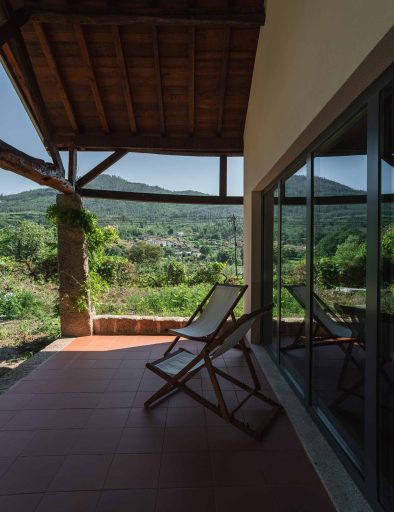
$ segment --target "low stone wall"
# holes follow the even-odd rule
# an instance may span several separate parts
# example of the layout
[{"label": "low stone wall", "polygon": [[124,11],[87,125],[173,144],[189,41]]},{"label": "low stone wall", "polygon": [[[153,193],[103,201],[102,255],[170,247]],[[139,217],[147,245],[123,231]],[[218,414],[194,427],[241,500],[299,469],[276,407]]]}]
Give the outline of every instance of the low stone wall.
[{"label": "low stone wall", "polygon": [[168,328],[178,328],[186,325],[187,319],[182,317],[162,317],[148,316],[126,315],[122,316],[114,315],[99,315],[94,318],[93,323],[93,331],[95,335],[133,335],[152,334],[165,335]]}]

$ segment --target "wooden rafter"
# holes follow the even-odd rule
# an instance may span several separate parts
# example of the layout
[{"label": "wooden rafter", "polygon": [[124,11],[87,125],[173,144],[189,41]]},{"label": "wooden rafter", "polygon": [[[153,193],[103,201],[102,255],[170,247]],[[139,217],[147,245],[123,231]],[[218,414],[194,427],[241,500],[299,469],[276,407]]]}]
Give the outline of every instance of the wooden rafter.
[{"label": "wooden rafter", "polygon": [[[9,42],[10,49],[18,63],[18,65],[22,74],[33,105],[34,105],[35,115],[44,139],[44,142],[51,156],[56,167],[64,174],[64,167],[57,147],[53,139],[53,135],[54,131],[49,119],[44,102],[25,43],[21,34],[20,29],[17,29]],[[0,6],[8,19],[12,19],[13,12],[9,4],[8,0],[0,0]]]},{"label": "wooden rafter", "polygon": [[84,197],[134,201],[166,203],[189,204],[220,205],[243,205],[243,196],[225,196],[227,197],[203,195],[198,196],[171,194],[139,193],[108,190],[96,189],[89,189],[83,188],[79,190],[80,195]]},{"label": "wooden rafter", "polygon": [[145,152],[171,154],[221,156],[219,155],[238,156],[243,155],[243,141],[242,137],[200,137],[152,136],[140,135],[132,136],[128,133],[111,133],[107,134],[95,133],[81,133],[74,135],[59,134],[59,145],[66,144],[63,148],[68,150],[69,144],[74,144],[76,148],[83,150],[109,151],[119,149],[123,149],[132,152]]},{"label": "wooden rafter", "polygon": [[195,27],[190,27],[189,59],[188,57],[189,64],[189,101],[188,105],[189,109],[189,135],[192,135],[194,132],[195,104],[195,51],[196,31]]},{"label": "wooden rafter", "polygon": [[22,176],[42,185],[46,185],[65,193],[70,193],[74,191],[74,187],[69,181],[65,179],[62,170],[56,167],[54,164],[45,162],[43,160],[32,157],[8,144],[0,139],[0,167],[5,170],[10,171]]},{"label": "wooden rafter", "polygon": [[124,151],[117,151],[108,156],[105,160],[101,162],[90,171],[80,178],[78,180],[76,184],[78,187],[82,187],[93,180],[101,174],[115,163],[125,156],[129,152],[122,150]]},{"label": "wooden rafter", "polygon": [[130,84],[128,75],[123,46],[119,29],[120,28],[116,26],[112,26],[112,30],[116,53],[118,68],[120,69],[122,78],[122,84],[124,95],[128,116],[130,126],[132,133],[137,134],[137,129],[134,110],[132,97]]},{"label": "wooden rafter", "polygon": [[225,156],[221,156],[220,159],[220,166],[219,187],[219,194],[222,198],[223,197],[227,196],[227,157]]},{"label": "wooden rafter", "polygon": [[84,32],[83,27],[78,25],[74,25],[74,31],[79,48],[85,65],[88,72],[88,78],[90,86],[96,107],[99,117],[101,126],[104,132],[109,132],[109,127],[107,117],[104,108],[103,103],[100,92],[98,87],[95,73],[90,54],[88,49]]},{"label": "wooden rafter", "polygon": [[97,9],[78,9],[74,7],[55,6],[53,2],[49,5],[42,2],[25,1],[25,8],[32,20],[44,23],[48,23],[104,25],[128,25],[138,23],[146,23],[156,25],[162,25],[166,24],[173,25],[205,25],[212,26],[221,25],[255,27],[264,25],[265,19],[265,12],[263,7],[256,9],[237,7],[219,9],[213,8],[146,8],[120,9],[113,7]]},{"label": "wooden rafter", "polygon": [[65,82],[59,70],[50,44],[44,28],[40,23],[35,22],[33,25],[40,43],[41,48],[45,56],[48,65],[57,82],[59,94],[68,118],[73,130],[77,132],[78,130],[78,126],[75,117]]},{"label": "wooden rafter", "polygon": [[154,60],[155,74],[157,93],[157,97],[159,114],[160,122],[161,134],[164,135],[166,131],[165,124],[162,87],[161,75],[159,50],[158,39],[157,27],[153,25],[152,30],[153,45],[154,55]]},{"label": "wooden rafter", "polygon": [[4,22],[0,23],[0,47],[8,41],[14,36],[16,30],[21,28],[28,20],[28,17],[25,11],[21,9],[17,9],[13,14],[12,19],[9,19]]},{"label": "wooden rafter", "polygon": [[225,29],[224,39],[222,61],[221,71],[220,76],[219,99],[219,108],[217,130],[218,135],[220,135],[222,130],[224,108],[227,83],[228,68],[230,48],[231,35],[231,31],[230,27]]},{"label": "wooden rafter", "polygon": [[77,174],[77,151],[74,146],[70,146],[69,150],[68,171],[68,181],[69,181],[73,184],[75,184],[75,182]]}]

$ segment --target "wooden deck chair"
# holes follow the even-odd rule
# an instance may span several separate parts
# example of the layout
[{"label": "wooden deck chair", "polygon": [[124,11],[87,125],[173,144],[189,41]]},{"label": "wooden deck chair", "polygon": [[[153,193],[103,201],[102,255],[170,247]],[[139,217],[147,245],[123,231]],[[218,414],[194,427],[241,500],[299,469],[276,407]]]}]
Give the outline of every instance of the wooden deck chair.
[{"label": "wooden deck chair", "polygon": [[189,319],[185,327],[177,329],[169,329],[168,332],[175,335],[176,337],[166,351],[165,355],[170,353],[178,341],[182,338],[193,340],[208,341],[214,338],[219,332],[224,325],[226,321],[230,316],[235,321],[234,309],[247,289],[247,285],[232,285],[216,283]]},{"label": "wooden deck chair", "polygon": [[[236,321],[229,332],[212,340],[205,344],[200,352],[196,355],[182,348],[153,362],[145,364],[147,368],[164,379],[166,383],[145,402],[145,407],[149,407],[176,391],[182,391],[192,398],[223,418],[227,422],[232,424],[256,439],[260,440],[274,419],[282,410],[282,406],[262,393],[256,371],[245,343],[244,338],[254,322],[265,313],[272,309],[271,305],[260,310],[244,315]],[[223,354],[239,343],[242,350],[253,381],[253,387],[248,385],[214,366],[215,358]],[[235,417],[235,413],[252,397],[256,397],[270,406],[269,414],[259,430],[252,429],[248,424]],[[206,399],[188,386],[187,382],[203,368],[207,369],[217,400],[217,404]],[[247,392],[245,397],[231,412],[227,407],[217,376],[228,380],[243,390]]]}]

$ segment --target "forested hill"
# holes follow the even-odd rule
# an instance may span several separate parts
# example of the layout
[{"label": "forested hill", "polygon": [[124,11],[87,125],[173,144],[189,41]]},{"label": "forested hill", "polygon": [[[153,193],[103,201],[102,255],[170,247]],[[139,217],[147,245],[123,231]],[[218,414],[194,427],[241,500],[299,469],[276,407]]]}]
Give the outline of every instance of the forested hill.
[{"label": "forested hill", "polygon": [[[133,222],[141,220],[160,221],[167,221],[172,218],[179,219],[203,221],[214,220],[218,218],[225,218],[233,214],[242,218],[242,206],[216,206],[151,203],[98,199],[84,199],[84,203],[98,218],[101,223],[122,222],[128,221]],[[43,188],[17,194],[0,196],[0,226],[22,219],[34,220],[38,222],[44,221],[46,209],[55,202],[57,192],[48,188]],[[164,194],[170,194],[175,192],[160,187],[137,183],[133,183],[116,176],[102,175],[95,179],[88,187],[94,188],[125,191]],[[205,195],[200,192],[186,190],[175,193],[183,195]]]}]

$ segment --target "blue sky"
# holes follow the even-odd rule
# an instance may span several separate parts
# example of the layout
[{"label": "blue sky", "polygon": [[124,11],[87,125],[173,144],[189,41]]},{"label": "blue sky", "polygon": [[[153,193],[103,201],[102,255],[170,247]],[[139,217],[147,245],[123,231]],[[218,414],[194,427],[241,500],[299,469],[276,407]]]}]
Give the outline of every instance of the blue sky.
[{"label": "blue sky", "polygon": [[[117,175],[129,181],[139,182],[163,187],[172,190],[195,190],[212,194],[218,194],[219,168],[218,158],[208,157],[177,157],[134,153],[128,155],[118,162],[105,173]],[[4,70],[0,63],[0,139],[35,157],[50,161],[49,157],[44,148],[36,132]],[[0,194],[10,194],[41,187],[33,182],[15,174],[0,169]],[[243,195],[243,158],[230,158],[228,164],[228,195]],[[78,174],[82,175],[106,157],[109,153],[78,152]],[[67,153],[61,153],[66,166],[67,164]]]}]

